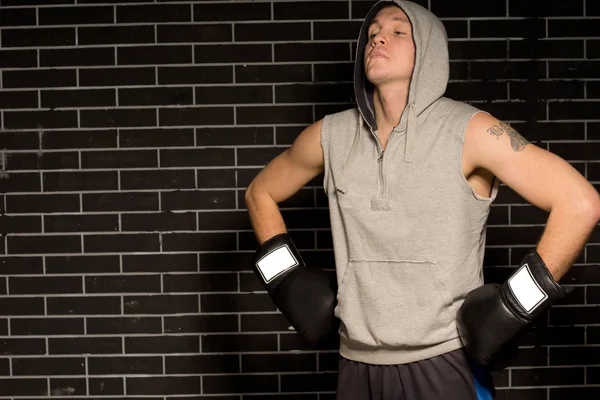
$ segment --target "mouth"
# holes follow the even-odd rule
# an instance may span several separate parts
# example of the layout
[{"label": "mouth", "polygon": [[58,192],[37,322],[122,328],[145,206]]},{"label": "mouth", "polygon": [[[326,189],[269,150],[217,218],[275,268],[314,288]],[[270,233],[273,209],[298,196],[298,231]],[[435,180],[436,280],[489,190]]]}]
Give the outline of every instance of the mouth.
[{"label": "mouth", "polygon": [[376,50],[371,53],[369,57],[372,59],[373,58],[388,58],[383,52]]}]

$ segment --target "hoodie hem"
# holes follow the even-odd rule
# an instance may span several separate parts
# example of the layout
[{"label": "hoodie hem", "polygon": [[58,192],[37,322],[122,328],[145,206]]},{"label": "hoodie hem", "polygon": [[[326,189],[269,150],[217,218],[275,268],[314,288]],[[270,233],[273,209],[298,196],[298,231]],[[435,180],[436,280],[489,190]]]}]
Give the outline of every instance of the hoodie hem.
[{"label": "hoodie hem", "polygon": [[340,343],[339,354],[345,358],[355,361],[369,364],[380,365],[405,364],[431,358],[464,347],[459,337],[450,340],[431,347],[416,350],[404,351],[400,351],[396,349],[372,348],[367,350],[352,348],[352,344],[345,341],[342,336]]}]

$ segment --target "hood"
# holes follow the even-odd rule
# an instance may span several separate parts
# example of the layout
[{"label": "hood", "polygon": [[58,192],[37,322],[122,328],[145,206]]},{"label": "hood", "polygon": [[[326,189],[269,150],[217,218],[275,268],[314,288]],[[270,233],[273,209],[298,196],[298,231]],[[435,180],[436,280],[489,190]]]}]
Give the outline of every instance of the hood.
[{"label": "hood", "polygon": [[371,8],[366,17],[360,31],[356,52],[354,74],[354,90],[358,108],[363,119],[373,131],[377,130],[373,101],[373,85],[366,79],[364,64],[365,47],[368,41],[368,27],[380,9],[387,5],[394,4],[400,7],[405,13],[411,22],[413,39],[415,43],[415,63],[411,80],[407,105],[397,129],[406,131],[404,161],[412,162],[412,149],[417,131],[417,119],[420,114],[445,93],[449,77],[449,62],[447,36],[444,26],[438,18],[427,9],[413,2],[400,0],[387,0],[378,2]]}]

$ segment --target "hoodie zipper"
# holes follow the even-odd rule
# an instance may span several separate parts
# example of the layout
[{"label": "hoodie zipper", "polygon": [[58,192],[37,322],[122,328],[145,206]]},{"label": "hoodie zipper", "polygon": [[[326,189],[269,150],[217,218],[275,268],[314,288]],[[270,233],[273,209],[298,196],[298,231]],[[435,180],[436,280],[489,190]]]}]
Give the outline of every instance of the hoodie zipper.
[{"label": "hoodie zipper", "polygon": [[372,133],[376,140],[378,155],[377,161],[378,165],[378,191],[376,197],[383,197],[383,193],[385,193],[385,183],[383,169],[383,159],[385,151],[386,150],[382,149],[381,143],[377,135],[376,131],[371,130],[371,134]]}]

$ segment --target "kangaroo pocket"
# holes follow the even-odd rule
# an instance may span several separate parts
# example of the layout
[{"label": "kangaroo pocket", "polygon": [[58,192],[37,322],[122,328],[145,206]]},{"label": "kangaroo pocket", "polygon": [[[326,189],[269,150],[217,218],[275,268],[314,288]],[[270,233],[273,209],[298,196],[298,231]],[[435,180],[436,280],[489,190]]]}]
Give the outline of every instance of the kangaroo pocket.
[{"label": "kangaroo pocket", "polygon": [[336,314],[341,320],[340,333],[343,339],[353,342],[361,347],[403,348],[420,347],[441,343],[456,337],[453,301],[441,277],[441,271],[435,263],[427,261],[364,261],[357,260],[349,262],[340,286]]}]

